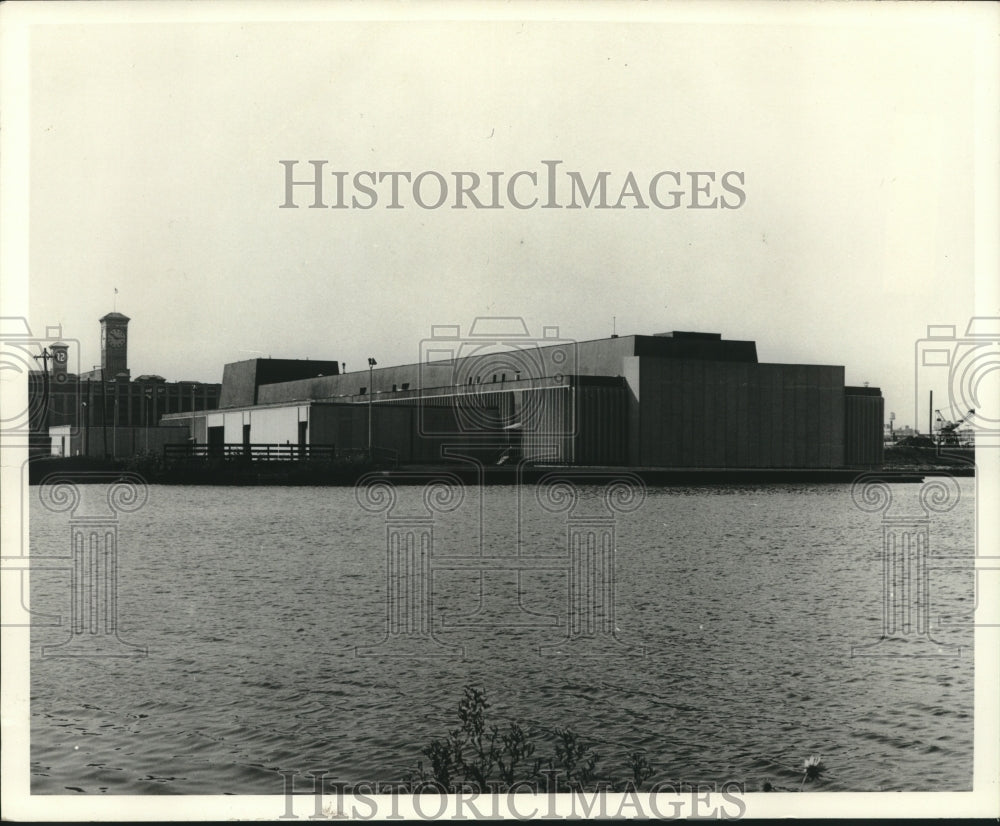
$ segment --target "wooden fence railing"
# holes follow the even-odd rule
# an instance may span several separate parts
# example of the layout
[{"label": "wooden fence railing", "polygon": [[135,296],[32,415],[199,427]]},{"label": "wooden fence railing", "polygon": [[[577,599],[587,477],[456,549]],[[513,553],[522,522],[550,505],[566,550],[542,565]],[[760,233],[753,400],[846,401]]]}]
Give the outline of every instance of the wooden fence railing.
[{"label": "wooden fence railing", "polygon": [[301,445],[286,443],[267,444],[255,443],[248,444],[238,443],[227,443],[219,445],[199,444],[164,444],[164,457],[168,462],[186,459],[241,461],[281,461],[285,462],[314,461],[332,461],[337,457],[335,445]]}]

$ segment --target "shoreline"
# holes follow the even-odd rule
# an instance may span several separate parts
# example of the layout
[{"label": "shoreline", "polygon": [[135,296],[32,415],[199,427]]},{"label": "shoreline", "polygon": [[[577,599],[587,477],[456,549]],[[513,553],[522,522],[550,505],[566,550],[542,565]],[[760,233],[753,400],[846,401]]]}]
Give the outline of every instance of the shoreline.
[{"label": "shoreline", "polygon": [[138,476],[150,484],[248,486],[353,486],[363,478],[380,479],[397,484],[423,484],[444,477],[466,485],[493,485],[536,484],[547,477],[573,479],[586,484],[603,484],[630,478],[655,486],[708,486],[804,483],[849,483],[860,476],[898,483],[921,483],[927,475],[975,476],[975,467],[968,464],[943,465],[889,464],[877,469],[851,468],[673,468],[561,465],[501,466],[477,466],[461,463],[390,468],[361,463],[349,465],[301,462],[229,462],[166,466],[159,462],[109,461],[58,457],[32,460],[29,464],[29,485],[38,485],[51,475],[78,484],[107,483],[122,475]]}]

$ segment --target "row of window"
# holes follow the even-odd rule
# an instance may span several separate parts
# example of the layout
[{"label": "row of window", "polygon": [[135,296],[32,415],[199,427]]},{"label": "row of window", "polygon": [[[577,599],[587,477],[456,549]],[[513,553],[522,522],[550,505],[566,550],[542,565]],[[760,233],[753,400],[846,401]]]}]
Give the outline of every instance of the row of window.
[{"label": "row of window", "polygon": [[[396,392],[401,389],[405,391],[410,389],[410,382],[405,382],[398,388],[396,383],[392,385],[392,392]],[[466,384],[470,385],[482,383],[482,376],[476,376],[474,378],[470,375]],[[359,395],[366,395],[368,390],[367,386],[361,386],[359,389]],[[499,374],[499,382],[506,382],[506,372]],[[498,379],[498,374],[492,374],[492,383],[497,383]],[[516,379],[521,375],[518,373]]]},{"label": "row of window", "polygon": [[47,426],[70,425],[94,426],[102,423],[143,426],[156,424],[160,417],[166,414],[218,408],[219,387],[184,387],[177,385],[167,387],[151,385],[131,385],[126,388],[109,388],[102,394],[99,383],[89,388],[90,392],[50,392],[46,412],[37,398],[31,409],[31,429],[41,429],[44,414]]},{"label": "row of window", "polygon": [[[410,382],[404,382],[399,388],[396,383],[392,385],[392,392],[398,392],[401,388],[401,390],[406,391],[410,389]],[[366,395],[368,390],[367,386],[362,386],[359,390],[359,395]]]}]

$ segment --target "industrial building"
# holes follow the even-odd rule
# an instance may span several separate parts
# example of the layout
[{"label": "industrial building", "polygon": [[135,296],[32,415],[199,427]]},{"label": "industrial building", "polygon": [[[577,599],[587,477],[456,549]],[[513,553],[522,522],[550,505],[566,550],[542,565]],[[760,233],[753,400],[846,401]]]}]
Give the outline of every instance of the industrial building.
[{"label": "industrial building", "polygon": [[216,409],[219,403],[221,384],[195,381],[168,381],[158,374],[143,374],[133,379],[128,363],[129,317],[113,311],[100,319],[101,364],[88,371],[73,372],[69,344],[59,341],[46,346],[37,358],[42,369],[29,372],[30,455],[87,456],[98,458],[123,458],[146,452],[161,452],[165,444],[184,443],[189,437],[188,431],[177,426],[157,426],[163,414]]},{"label": "industrial building", "polygon": [[332,448],[336,453],[367,452],[402,465],[440,463],[466,456],[494,464],[517,461],[585,466],[714,469],[822,469],[877,468],[882,464],[883,400],[879,388],[845,386],[843,366],[758,363],[755,342],[724,340],[720,334],[676,331],[654,335],[631,335],[581,342],[561,340],[555,328],[547,328],[540,339],[530,337],[523,324],[497,332],[486,325],[493,320],[478,320],[464,337],[458,327],[440,328],[422,345],[420,362],[397,366],[370,365],[369,370],[343,373],[333,361],[255,359],[226,365],[218,409],[170,413],[162,417],[162,425],[185,425],[194,443],[222,453],[226,446],[281,445]]}]

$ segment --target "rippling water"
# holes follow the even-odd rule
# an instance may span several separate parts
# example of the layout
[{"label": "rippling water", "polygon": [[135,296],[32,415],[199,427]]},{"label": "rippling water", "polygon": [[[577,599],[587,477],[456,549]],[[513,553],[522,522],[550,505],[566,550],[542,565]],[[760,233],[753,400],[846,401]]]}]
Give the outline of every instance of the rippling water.
[{"label": "rippling water", "polygon": [[[33,627],[31,671],[32,792],[37,793],[282,793],[281,771],[320,771],[345,781],[401,778],[414,769],[424,743],[452,727],[464,683],[485,685],[495,719],[574,728],[598,743],[604,769],[621,769],[626,752],[644,748],[658,778],[703,782],[743,781],[751,791],[767,778],[780,787],[797,788],[804,756],[823,755],[825,790],[968,790],[973,780],[973,671],[971,648],[959,657],[851,657],[851,648],[878,640],[881,630],[881,517],[854,508],[848,485],[649,489],[642,508],[616,517],[617,640],[602,648],[564,645],[568,574],[557,566],[525,572],[447,568],[448,555],[565,555],[567,516],[540,508],[532,488],[469,488],[460,507],[435,519],[435,632],[443,654],[464,646],[466,657],[386,657],[386,516],[361,509],[349,488],[151,487],[146,507],[120,518],[119,622],[121,639],[149,648],[142,659],[41,657],[39,647],[66,639],[66,627]],[[943,645],[972,646],[973,573],[954,568],[931,572],[932,616],[952,619],[933,635]],[[962,479],[960,504],[931,520],[931,548],[937,554],[972,554],[974,479]],[[31,541],[36,556],[66,555],[70,517],[43,509],[32,488]],[[68,616],[70,590],[66,571],[32,573],[32,608]],[[401,487],[395,516],[419,514],[420,489]],[[585,488],[575,516],[601,515],[600,490]],[[895,500],[916,514],[918,485],[897,485]],[[83,505],[103,499],[106,488],[86,485]],[[374,647],[373,656],[355,656],[358,647]]]}]

